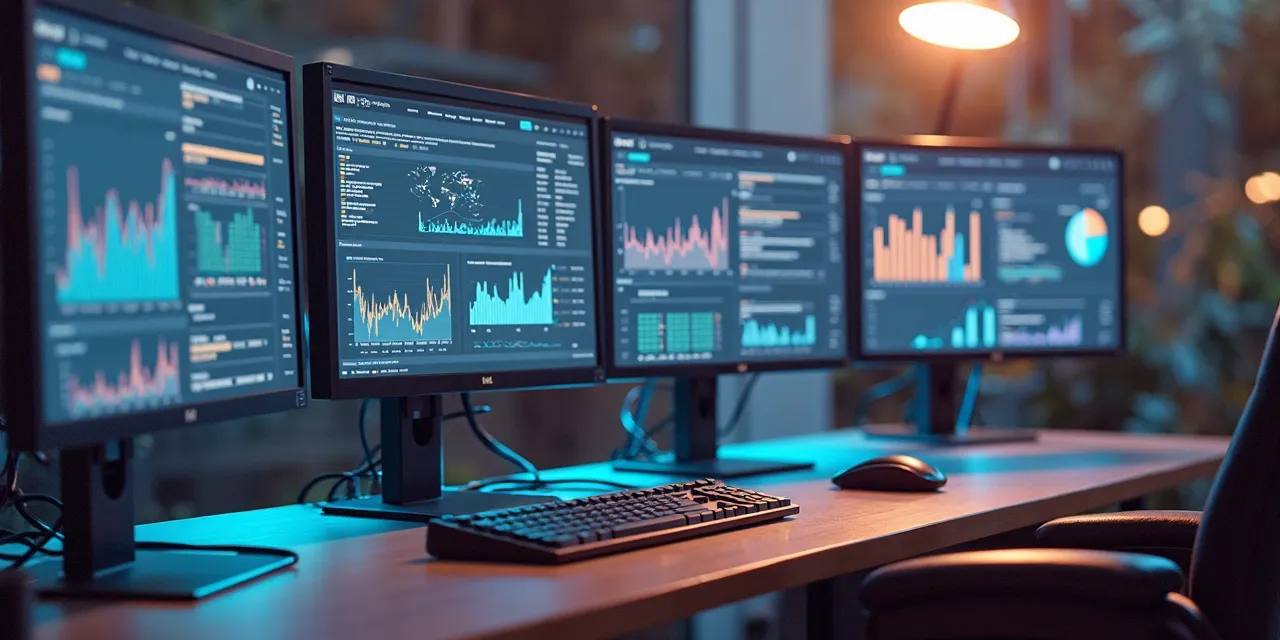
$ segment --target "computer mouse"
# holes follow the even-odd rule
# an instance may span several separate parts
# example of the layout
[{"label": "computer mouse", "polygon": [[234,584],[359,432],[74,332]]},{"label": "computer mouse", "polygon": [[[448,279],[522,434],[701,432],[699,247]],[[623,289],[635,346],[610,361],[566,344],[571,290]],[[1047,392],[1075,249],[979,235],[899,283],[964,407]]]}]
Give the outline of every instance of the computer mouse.
[{"label": "computer mouse", "polygon": [[867,460],[833,476],[832,482],[841,489],[855,489],[877,491],[921,492],[936,491],[945,485],[947,481],[945,474],[927,463],[915,457],[904,455],[890,455]]}]

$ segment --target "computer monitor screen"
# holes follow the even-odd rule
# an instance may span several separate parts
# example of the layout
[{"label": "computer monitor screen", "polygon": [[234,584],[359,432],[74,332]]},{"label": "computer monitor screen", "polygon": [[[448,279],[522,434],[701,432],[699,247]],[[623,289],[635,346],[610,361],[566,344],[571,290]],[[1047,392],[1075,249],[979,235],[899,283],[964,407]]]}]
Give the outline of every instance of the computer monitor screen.
[{"label": "computer monitor screen", "polygon": [[613,369],[677,375],[683,372],[819,367],[846,359],[845,194],[845,143],[827,140],[782,138],[705,130],[661,130],[618,123],[610,131],[613,358]]},{"label": "computer monitor screen", "polygon": [[[33,304],[39,311],[38,346],[44,422],[56,427],[179,408],[178,424],[204,419],[195,406],[299,389],[304,386],[297,343],[299,330],[289,102],[286,72],[248,63],[69,10],[41,5],[34,10],[30,59],[34,199],[38,265]],[[24,305],[22,300],[7,300],[9,308]]]},{"label": "computer monitor screen", "polygon": [[335,305],[329,312],[337,327],[337,379],[475,375],[475,380],[451,390],[507,386],[505,373],[595,368],[598,354],[594,264],[591,117],[561,117],[437,95],[335,80],[330,86],[331,114],[327,128],[333,147],[332,177]]},{"label": "computer monitor screen", "polygon": [[1122,161],[1118,152],[1057,149],[880,145],[867,143],[860,146],[862,194],[858,222],[861,228],[861,357],[903,357],[1110,353],[1123,348],[1123,276]]}]

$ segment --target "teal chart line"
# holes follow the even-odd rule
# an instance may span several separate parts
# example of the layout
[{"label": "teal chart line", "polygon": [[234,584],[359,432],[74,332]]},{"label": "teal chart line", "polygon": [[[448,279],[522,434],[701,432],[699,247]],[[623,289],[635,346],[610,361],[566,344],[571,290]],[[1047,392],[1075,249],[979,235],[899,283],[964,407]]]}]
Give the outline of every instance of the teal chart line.
[{"label": "teal chart line", "polygon": [[553,269],[549,268],[542,279],[540,288],[526,295],[525,278],[523,272],[515,272],[509,278],[507,284],[507,297],[503,298],[499,293],[496,285],[492,286],[487,282],[477,282],[474,301],[470,304],[469,323],[473,326],[548,325],[554,323],[552,293],[552,273]]},{"label": "teal chart line", "polygon": [[483,340],[475,343],[472,347],[478,350],[497,349],[552,349],[561,347],[562,343],[556,343],[533,340]]},{"label": "teal chart line", "polygon": [[522,201],[517,202],[517,218],[513,221],[503,221],[492,219],[482,224],[433,219],[428,221],[423,220],[421,212],[419,214],[419,232],[424,233],[489,237],[500,237],[523,238],[523,220]]}]

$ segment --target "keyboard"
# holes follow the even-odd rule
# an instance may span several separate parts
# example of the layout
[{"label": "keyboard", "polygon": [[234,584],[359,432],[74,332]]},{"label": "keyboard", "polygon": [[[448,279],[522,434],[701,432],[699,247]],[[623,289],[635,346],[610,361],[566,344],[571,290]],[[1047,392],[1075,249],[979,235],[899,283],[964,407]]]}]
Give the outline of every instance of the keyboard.
[{"label": "keyboard", "polygon": [[426,546],[428,553],[440,559],[531,564],[561,564],[699,537],[798,514],[799,508],[788,499],[728,485],[716,480],[705,479],[645,489],[631,490],[559,502],[537,504],[469,515],[447,516],[429,523]]}]

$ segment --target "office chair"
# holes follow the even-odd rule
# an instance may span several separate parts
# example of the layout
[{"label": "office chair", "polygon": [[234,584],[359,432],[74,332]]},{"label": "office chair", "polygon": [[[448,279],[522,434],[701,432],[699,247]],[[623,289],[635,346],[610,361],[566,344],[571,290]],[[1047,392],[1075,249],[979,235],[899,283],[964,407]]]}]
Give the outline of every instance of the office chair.
[{"label": "office chair", "polygon": [[[870,615],[869,637],[879,640],[954,640],[976,638],[1031,638],[1042,640],[1085,638],[1174,638],[1182,640],[1270,640],[1280,638],[1280,411],[1280,340],[1274,320],[1256,382],[1202,514],[1191,512],[1145,511],[1072,517],[1050,522],[1037,531],[1037,541],[1046,548],[958,553],[913,559],[884,567],[870,574],[863,585],[862,600]],[[1189,571],[1185,594],[1181,593],[1184,571]]]},{"label": "office chair", "polygon": [[17,571],[0,571],[0,640],[26,640],[31,637],[31,617],[32,599],[26,575]]}]

